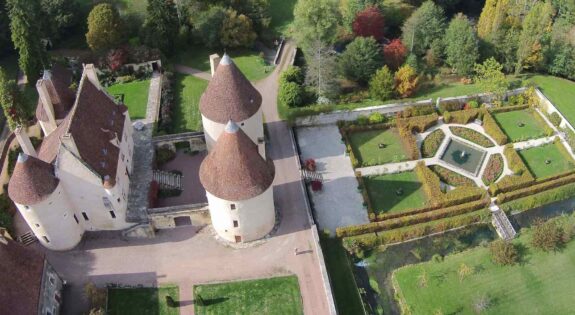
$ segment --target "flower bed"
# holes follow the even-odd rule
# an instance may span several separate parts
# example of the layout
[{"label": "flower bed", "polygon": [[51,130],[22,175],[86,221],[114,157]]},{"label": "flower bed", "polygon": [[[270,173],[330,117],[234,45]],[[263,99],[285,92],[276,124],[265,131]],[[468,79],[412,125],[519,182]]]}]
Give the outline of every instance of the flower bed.
[{"label": "flower bed", "polygon": [[490,140],[484,135],[477,131],[472,129],[463,127],[452,126],[448,128],[454,135],[474,143],[485,148],[489,148],[494,146],[494,143]]},{"label": "flower bed", "polygon": [[484,172],[482,176],[483,183],[486,185],[490,185],[490,184],[495,182],[501,175],[503,171],[504,164],[503,157],[499,154],[494,154],[490,156]]},{"label": "flower bed", "polygon": [[428,167],[439,176],[441,181],[451,186],[469,186],[476,187],[475,183],[470,179],[462,175],[448,169],[439,165],[432,165]]},{"label": "flower bed", "polygon": [[437,129],[429,134],[423,141],[421,148],[422,157],[427,158],[435,156],[439,148],[445,137],[444,133],[441,129]]}]

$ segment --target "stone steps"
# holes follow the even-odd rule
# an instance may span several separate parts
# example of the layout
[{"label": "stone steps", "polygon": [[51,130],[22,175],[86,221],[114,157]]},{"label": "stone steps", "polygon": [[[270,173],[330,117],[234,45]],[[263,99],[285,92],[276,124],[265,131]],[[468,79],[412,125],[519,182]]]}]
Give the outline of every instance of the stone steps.
[{"label": "stone steps", "polygon": [[154,170],[152,177],[154,181],[158,182],[161,188],[182,189],[182,182],[181,180],[183,176],[177,173],[169,172],[158,170]]}]

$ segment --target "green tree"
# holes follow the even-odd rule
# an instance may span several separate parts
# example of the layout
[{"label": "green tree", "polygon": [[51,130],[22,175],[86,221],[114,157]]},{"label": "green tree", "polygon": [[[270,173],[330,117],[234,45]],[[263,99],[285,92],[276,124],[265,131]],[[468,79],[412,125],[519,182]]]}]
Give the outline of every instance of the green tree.
[{"label": "green tree", "polygon": [[335,40],[337,28],[340,18],[335,0],[299,0],[296,4],[294,10],[294,27],[297,31],[294,35],[299,45],[305,49],[315,45],[319,41],[324,45],[331,45]]},{"label": "green tree", "polygon": [[94,51],[100,52],[109,49],[117,47],[123,41],[122,26],[122,22],[118,12],[115,7],[110,4],[104,3],[95,6],[88,15],[88,30],[86,37],[88,46]]},{"label": "green tree", "polygon": [[212,6],[207,10],[202,12],[196,16],[193,24],[194,26],[194,31],[198,37],[202,40],[204,44],[210,48],[214,48],[220,46],[220,35],[223,22],[226,16],[225,9],[220,6]]},{"label": "green tree", "polygon": [[419,79],[416,72],[414,68],[407,64],[399,68],[394,77],[395,81],[395,85],[397,93],[401,98],[405,98],[411,96],[417,90]]},{"label": "green tree", "polygon": [[239,13],[237,15],[244,15],[248,17],[253,23],[254,29],[257,33],[260,33],[268,27],[271,21],[271,17],[269,13],[269,9],[270,5],[269,0],[230,0],[230,6]]},{"label": "green tree", "polygon": [[487,39],[493,34],[491,33],[498,31],[503,25],[509,9],[509,0],[486,0],[485,4],[480,16],[477,27],[477,31],[480,38]]},{"label": "green tree", "polygon": [[243,14],[238,14],[234,9],[228,9],[226,12],[226,17],[224,18],[221,30],[221,42],[224,47],[250,47],[257,37],[256,33],[254,32],[251,19]]},{"label": "green tree", "polygon": [[14,79],[8,79],[7,75],[3,68],[0,67],[0,104],[2,108],[10,129],[13,130],[20,125],[24,125],[26,121],[26,116],[22,100],[22,95]]},{"label": "green tree", "polygon": [[523,69],[529,69],[538,66],[543,60],[541,51],[541,40],[543,35],[551,30],[552,19],[554,14],[552,5],[548,2],[539,2],[533,6],[523,21],[522,31],[518,41],[516,73],[520,73]]},{"label": "green tree", "polygon": [[463,75],[468,75],[473,71],[473,67],[479,57],[478,46],[478,40],[474,29],[472,25],[465,15],[461,14],[457,14],[450,23],[445,35],[447,61],[446,61],[451,67],[455,69],[458,74]]},{"label": "green tree", "polygon": [[78,20],[79,14],[78,13],[79,9],[78,2],[71,0],[40,0],[41,11],[43,20],[42,22],[43,32],[45,36],[56,40],[61,39],[65,32],[78,23],[79,19]]},{"label": "green tree", "polygon": [[305,84],[313,88],[318,98],[318,103],[327,102],[337,96],[339,92],[339,85],[337,80],[338,72],[336,58],[335,54],[325,45],[320,41],[316,39],[304,52],[306,57],[307,67],[305,82]]},{"label": "green tree", "polygon": [[383,65],[383,61],[380,48],[376,40],[372,37],[357,37],[350,43],[340,57],[339,62],[343,75],[350,80],[355,81],[361,84],[366,84],[374,73]]},{"label": "green tree", "polygon": [[146,45],[160,49],[165,55],[171,55],[174,51],[175,41],[178,35],[179,29],[179,23],[176,6],[172,0],[148,0],[147,13],[144,25],[144,42]]},{"label": "green tree", "polygon": [[502,71],[502,65],[497,62],[494,58],[489,58],[481,64],[475,64],[475,69],[476,75],[475,80],[481,87],[485,92],[494,94],[499,100],[502,98],[508,87],[508,82],[505,75]]},{"label": "green tree", "polygon": [[402,28],[402,41],[406,46],[410,52],[414,53],[419,56],[422,56],[431,46],[433,42],[441,40],[443,36],[445,28],[445,19],[443,9],[437,5],[432,1],[429,0],[425,2],[407,19]]},{"label": "green tree", "polygon": [[43,69],[43,65],[47,63],[47,55],[42,45],[40,38],[41,33],[39,28],[40,10],[38,0],[8,0],[7,2],[10,21],[11,38],[15,48],[18,50],[19,56],[18,64],[20,68],[28,78],[29,82],[35,82],[39,78],[40,74]]},{"label": "green tree", "polygon": [[392,98],[393,94],[394,86],[394,75],[386,65],[376,72],[370,81],[369,85],[369,89],[371,97],[377,99],[381,101],[385,101]]},{"label": "green tree", "polygon": [[304,92],[303,87],[294,82],[290,82],[284,81],[280,83],[278,95],[279,101],[289,107],[300,107],[303,103],[304,97]]},{"label": "green tree", "polygon": [[10,23],[8,15],[6,9],[6,0],[0,0],[0,56],[1,56],[11,51],[13,48],[11,40],[10,27]]},{"label": "green tree", "polygon": [[369,5],[373,5],[376,4],[376,1],[370,0],[341,0],[339,3],[339,10],[341,14],[342,20],[342,24],[346,31],[352,33],[352,24],[358,12],[362,11],[364,9]]}]

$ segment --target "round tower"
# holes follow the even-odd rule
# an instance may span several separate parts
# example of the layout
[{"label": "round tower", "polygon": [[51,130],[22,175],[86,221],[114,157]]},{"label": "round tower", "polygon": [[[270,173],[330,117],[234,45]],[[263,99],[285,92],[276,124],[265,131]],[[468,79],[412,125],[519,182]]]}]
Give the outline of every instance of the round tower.
[{"label": "round tower", "polygon": [[200,181],[206,190],[212,224],[219,236],[231,242],[247,242],[263,238],[273,229],[275,222],[275,214],[272,185],[275,174],[275,169],[272,161],[266,161],[260,155],[257,147],[235,122],[229,121],[212,150],[200,165]]},{"label": "round tower", "polygon": [[9,197],[13,200],[22,216],[42,245],[53,250],[66,250],[75,247],[81,240],[84,230],[78,219],[73,212],[73,208],[58,179],[55,175],[54,166],[30,155],[20,154],[15,165],[14,171],[9,183],[8,191]]},{"label": "round tower", "polygon": [[220,135],[223,131],[228,121],[235,121],[251,140],[258,145],[258,149],[261,156],[265,158],[265,152],[262,109],[261,110],[262,97],[249,81],[236,66],[228,55],[224,54],[216,70],[205,91],[201,97],[199,106],[202,117],[202,122],[206,140],[208,151],[211,151]]}]

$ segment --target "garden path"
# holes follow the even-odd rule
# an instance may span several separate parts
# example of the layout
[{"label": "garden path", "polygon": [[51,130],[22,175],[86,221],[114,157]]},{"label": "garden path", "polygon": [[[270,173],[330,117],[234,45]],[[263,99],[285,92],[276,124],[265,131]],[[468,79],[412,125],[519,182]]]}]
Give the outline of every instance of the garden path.
[{"label": "garden path", "polygon": [[154,72],[150,81],[150,83],[147,106],[146,117],[147,122],[152,123],[156,122],[158,120],[161,101],[162,87],[162,81],[163,77],[161,73],[157,72]]},{"label": "garden path", "polygon": [[203,71],[187,66],[179,64],[175,64],[177,65],[174,65],[174,70],[179,73],[189,75],[191,75],[201,79],[209,81],[212,77],[211,73],[207,71]]}]

